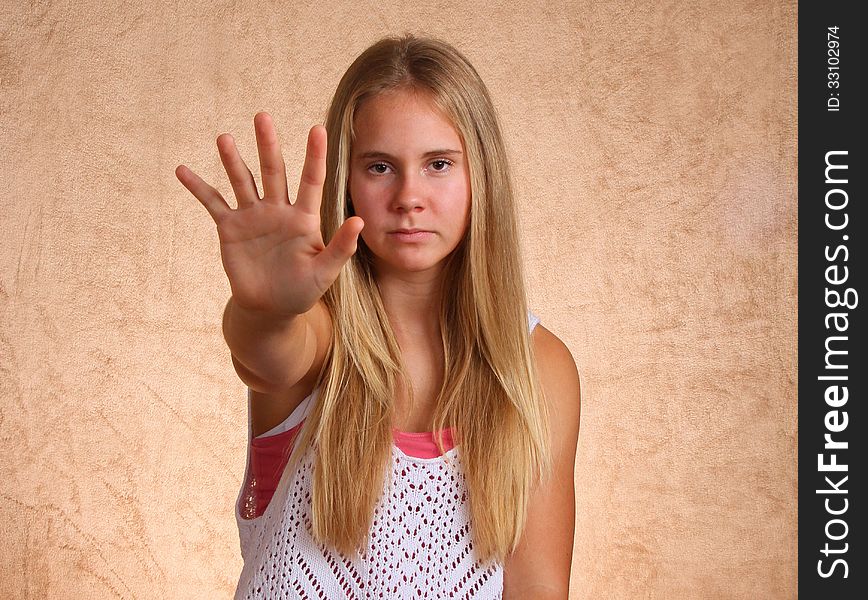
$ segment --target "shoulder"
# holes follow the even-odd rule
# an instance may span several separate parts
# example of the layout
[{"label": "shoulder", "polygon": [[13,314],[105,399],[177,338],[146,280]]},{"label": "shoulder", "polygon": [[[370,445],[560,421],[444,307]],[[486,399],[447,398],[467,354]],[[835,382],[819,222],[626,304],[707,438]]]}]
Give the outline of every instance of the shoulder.
[{"label": "shoulder", "polygon": [[541,383],[545,391],[560,391],[559,396],[567,396],[573,398],[578,404],[580,383],[576,363],[569,349],[560,338],[539,323],[534,329],[531,336],[531,340]]},{"label": "shoulder", "polygon": [[549,419],[551,426],[554,456],[556,461],[570,464],[574,462],[578,439],[581,409],[580,377],[575,361],[568,347],[553,333],[541,325],[537,325],[531,336],[539,379],[542,391],[549,408]]}]

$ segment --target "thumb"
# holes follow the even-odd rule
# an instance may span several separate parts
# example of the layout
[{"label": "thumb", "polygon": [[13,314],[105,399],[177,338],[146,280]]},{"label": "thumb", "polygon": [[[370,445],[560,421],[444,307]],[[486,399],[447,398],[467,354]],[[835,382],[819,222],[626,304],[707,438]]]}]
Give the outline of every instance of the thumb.
[{"label": "thumb", "polygon": [[357,250],[358,237],[364,226],[364,222],[359,216],[352,216],[344,222],[334,235],[326,247],[316,258],[317,265],[323,275],[322,279],[330,284],[336,279],[342,267]]}]

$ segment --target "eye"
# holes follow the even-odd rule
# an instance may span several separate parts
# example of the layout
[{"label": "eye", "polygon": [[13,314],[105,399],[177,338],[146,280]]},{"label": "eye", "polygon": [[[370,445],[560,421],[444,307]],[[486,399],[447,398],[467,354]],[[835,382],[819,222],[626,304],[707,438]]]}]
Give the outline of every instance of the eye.
[{"label": "eye", "polygon": [[368,169],[369,171],[373,170],[373,173],[380,175],[386,174],[386,169],[390,168],[387,164],[380,162],[379,163],[375,163],[369,166]]},{"label": "eye", "polygon": [[438,160],[432,161],[431,165],[434,166],[434,171],[442,173],[448,171],[450,167],[454,164],[452,161],[445,159],[436,159]]}]

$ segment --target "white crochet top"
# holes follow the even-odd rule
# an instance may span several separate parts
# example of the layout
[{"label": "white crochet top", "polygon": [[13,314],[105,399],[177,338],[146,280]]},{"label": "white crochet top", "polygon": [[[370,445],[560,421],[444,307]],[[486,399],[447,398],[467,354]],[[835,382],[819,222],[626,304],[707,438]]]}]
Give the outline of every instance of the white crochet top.
[{"label": "white crochet top", "polygon": [[[241,518],[244,485],[236,502],[236,515],[244,564],[235,595],[236,600],[269,599],[376,599],[463,598],[500,599],[503,591],[503,565],[495,561],[483,563],[476,559],[473,551],[468,496],[458,445],[437,458],[420,458],[407,455],[394,443],[391,462],[392,482],[385,478],[382,495],[375,508],[368,546],[363,554],[348,556],[317,543],[312,537],[311,506],[313,450],[310,446],[293,474],[285,470],[265,511],[255,519]],[[300,423],[309,412],[316,395],[316,390],[286,421],[275,429],[285,430]],[[527,320],[531,331],[540,320],[530,312]],[[250,446],[248,442],[248,470],[250,466]]]}]

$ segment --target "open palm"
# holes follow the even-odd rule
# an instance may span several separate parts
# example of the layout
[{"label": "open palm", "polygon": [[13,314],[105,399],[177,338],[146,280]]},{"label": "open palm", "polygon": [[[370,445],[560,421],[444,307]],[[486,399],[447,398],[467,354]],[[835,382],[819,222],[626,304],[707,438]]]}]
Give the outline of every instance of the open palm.
[{"label": "open palm", "polygon": [[326,168],[326,130],[319,124],[309,131],[305,160],[295,204],[289,202],[285,167],[272,119],[267,113],[257,113],[254,122],[264,193],[260,198],[251,172],[241,158],[231,136],[225,133],[217,138],[218,150],[237,200],[237,209],[232,209],[219,192],[182,164],[174,171],[179,180],[206,208],[217,226],[223,265],[230,283],[234,302],[248,309],[283,315],[301,314],[310,309],[336,279],[342,267],[356,250],[358,235],[364,225],[360,217],[352,217],[343,223],[326,247],[321,235],[319,213]]}]

